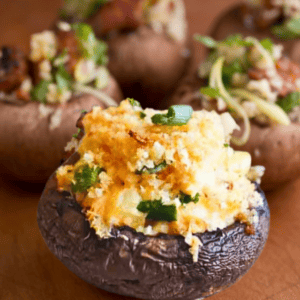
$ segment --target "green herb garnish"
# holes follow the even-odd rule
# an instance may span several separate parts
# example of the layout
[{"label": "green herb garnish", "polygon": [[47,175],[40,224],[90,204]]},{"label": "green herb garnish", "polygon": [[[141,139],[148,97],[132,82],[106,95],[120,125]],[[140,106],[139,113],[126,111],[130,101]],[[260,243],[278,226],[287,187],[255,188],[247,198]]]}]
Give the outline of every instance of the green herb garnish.
[{"label": "green herb garnish", "polygon": [[140,118],[143,119],[147,116],[144,112],[140,112]]},{"label": "green herb garnish", "polygon": [[246,41],[241,34],[235,34],[228,36],[226,39],[221,42],[219,42],[228,46],[243,46],[248,47],[253,46],[253,43],[250,41]]},{"label": "green herb garnish", "polygon": [[41,80],[33,89],[31,93],[33,100],[38,101],[42,103],[46,103],[46,98],[48,91],[48,86],[49,86],[51,82],[46,80]]},{"label": "green herb garnish", "polygon": [[200,87],[200,92],[203,94],[208,96],[214,99],[220,97],[220,93],[218,89],[210,87],[202,87],[201,89]]},{"label": "green herb garnish", "polygon": [[271,54],[273,53],[273,49],[274,45],[271,39],[267,38],[266,38],[262,40],[261,39],[260,44]]},{"label": "green herb garnish", "polygon": [[72,19],[80,20],[84,20],[87,19],[97,12],[98,9],[109,1],[110,0],[64,0],[64,4],[62,9],[60,12],[60,16],[63,18],[68,18],[72,17]]},{"label": "green herb garnish", "polygon": [[71,83],[72,79],[70,75],[66,70],[64,66],[65,65],[59,65],[55,74],[55,78],[57,85],[58,91],[61,93],[66,90],[67,90],[71,87]]},{"label": "green herb garnish", "polygon": [[179,199],[182,204],[187,204],[191,202],[197,203],[198,202],[200,198],[200,194],[198,193],[193,197],[182,192],[181,191]]},{"label": "green herb garnish", "polygon": [[71,187],[73,192],[77,193],[81,193],[86,191],[98,181],[98,175],[105,169],[98,167],[91,167],[87,164],[83,166],[80,169],[75,172],[74,177],[75,182],[74,184],[73,182]]},{"label": "green herb garnish", "polygon": [[108,56],[106,55],[108,48],[107,44],[105,42],[98,40],[95,42],[94,51],[94,59],[97,65],[106,65],[108,62]]},{"label": "green herb garnish", "polygon": [[235,60],[235,61],[229,64],[225,64],[222,71],[222,78],[225,85],[226,86],[231,84],[233,74],[238,73],[243,74],[241,73],[246,73],[244,68],[241,62],[241,60]]},{"label": "green herb garnish", "polygon": [[173,105],[168,109],[168,113],[166,114],[157,114],[153,115],[151,119],[154,124],[164,125],[173,126],[179,126],[186,125],[192,116],[193,110],[191,106],[187,105]]},{"label": "green herb garnish", "polygon": [[153,174],[157,173],[161,171],[167,167],[167,165],[166,161],[163,161],[163,162],[157,165],[156,164],[154,168],[149,168],[145,166],[140,170],[138,170],[137,169],[136,174]]},{"label": "green herb garnish", "polygon": [[208,48],[212,49],[217,47],[218,46],[218,42],[216,41],[212,38],[208,36],[198,35],[200,34],[195,34],[194,37],[195,40],[201,43],[207,47]]},{"label": "green herb garnish", "polygon": [[96,64],[106,64],[108,60],[106,54],[107,50],[107,46],[105,42],[98,40],[97,39],[93,30],[91,26],[87,24],[83,23],[75,23],[77,24],[73,24],[73,28],[75,31],[76,36],[80,44],[81,50],[84,57],[95,61]]},{"label": "green herb garnish", "polygon": [[284,111],[288,113],[288,112],[292,111],[292,109],[300,105],[300,92],[294,92],[276,102],[276,104],[280,106]]},{"label": "green herb garnish", "polygon": [[127,98],[127,99],[130,103],[133,107],[134,106],[141,107],[141,106],[140,102],[132,98]]},{"label": "green herb garnish", "polygon": [[272,33],[281,39],[286,40],[291,39],[295,39],[299,37],[300,33],[300,19],[299,17],[297,18],[290,18],[292,19],[286,21],[280,25],[273,26],[271,29]]},{"label": "green herb garnish", "polygon": [[77,138],[79,134],[81,131],[80,127],[79,129],[78,127],[77,133],[73,134],[72,136],[75,138]]},{"label": "green herb garnish", "polygon": [[226,142],[224,145],[225,148],[228,148],[229,146],[228,142],[227,144]]},{"label": "green herb garnish", "polygon": [[137,208],[140,212],[147,213],[148,213],[146,219],[150,220],[161,221],[165,221],[169,222],[178,220],[177,219],[177,210],[175,205],[163,205],[161,200],[153,200],[155,201],[147,200],[143,200],[145,201],[141,201],[138,205]]}]

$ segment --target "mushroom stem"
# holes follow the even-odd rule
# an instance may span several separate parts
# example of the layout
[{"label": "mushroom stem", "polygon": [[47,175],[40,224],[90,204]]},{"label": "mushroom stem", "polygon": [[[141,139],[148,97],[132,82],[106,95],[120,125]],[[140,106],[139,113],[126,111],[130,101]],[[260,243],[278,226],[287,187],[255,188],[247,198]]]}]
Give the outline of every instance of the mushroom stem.
[{"label": "mushroom stem", "polygon": [[75,91],[83,93],[87,93],[92,95],[96,97],[102,101],[108,106],[118,106],[117,102],[110,97],[104,93],[100,91],[88,86],[84,86],[78,83],[75,83],[73,87],[74,91]]}]

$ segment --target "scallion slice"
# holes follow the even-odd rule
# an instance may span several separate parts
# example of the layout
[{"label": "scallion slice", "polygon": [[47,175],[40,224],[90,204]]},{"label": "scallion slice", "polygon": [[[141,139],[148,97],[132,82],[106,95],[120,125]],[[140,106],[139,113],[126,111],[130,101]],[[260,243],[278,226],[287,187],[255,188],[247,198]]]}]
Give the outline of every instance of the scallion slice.
[{"label": "scallion slice", "polygon": [[177,219],[177,210],[175,205],[164,205],[161,200],[143,200],[145,201],[141,201],[138,205],[137,208],[140,212],[147,213],[146,219],[150,220],[159,221],[165,221],[169,222],[178,220]]},{"label": "scallion slice", "polygon": [[154,168],[149,168],[145,166],[140,170],[136,171],[136,174],[145,174],[143,173],[149,174],[153,174],[157,173],[161,171],[167,167],[167,165],[166,161],[165,161],[161,162],[161,163],[157,165],[156,164]]},{"label": "scallion slice", "polygon": [[173,105],[168,109],[168,113],[166,114],[157,114],[153,115],[151,119],[154,124],[164,125],[173,126],[179,126],[186,125],[192,116],[193,110],[191,106],[187,105]]},{"label": "scallion slice", "polygon": [[241,89],[235,89],[230,91],[231,94],[238,97],[254,102],[259,111],[268,117],[275,122],[282,125],[289,125],[291,122],[288,116],[281,107],[275,104],[267,102],[256,95],[245,90]]},{"label": "scallion slice", "polygon": [[250,122],[246,112],[242,106],[236,101],[232,97],[227,91],[224,86],[222,79],[222,69],[224,61],[224,57],[219,57],[215,63],[212,68],[209,80],[209,86],[218,89],[221,97],[226,103],[229,109],[233,109],[243,120],[245,127],[243,134],[240,138],[236,137],[232,137],[231,140],[234,144],[239,146],[243,145],[248,141],[250,134]]}]

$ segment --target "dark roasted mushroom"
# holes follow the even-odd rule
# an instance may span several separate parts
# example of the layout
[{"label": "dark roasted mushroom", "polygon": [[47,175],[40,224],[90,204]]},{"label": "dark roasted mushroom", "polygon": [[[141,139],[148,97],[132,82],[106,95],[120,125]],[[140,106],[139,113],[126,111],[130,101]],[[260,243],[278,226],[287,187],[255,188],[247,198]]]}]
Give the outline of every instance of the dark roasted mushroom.
[{"label": "dark roasted mushroom", "polygon": [[[39,203],[37,217],[40,230],[50,250],[75,274],[86,281],[102,289],[119,294],[143,299],[188,300],[193,300],[197,298],[205,298],[223,290],[241,278],[252,266],[261,252],[267,239],[269,228],[269,209],[265,196],[257,184],[257,190],[264,199],[263,207],[257,209],[259,220],[255,228],[255,234],[249,234],[245,232],[247,226],[238,221],[224,229],[200,234],[196,234],[203,244],[198,253],[198,262],[194,263],[188,246],[184,241],[184,237],[162,234],[152,237],[137,232],[129,227],[114,228],[113,237],[106,239],[101,239],[97,236],[82,212],[82,208],[68,192],[58,192],[55,178],[53,174],[46,186]],[[66,164],[74,164],[75,155]]]}]

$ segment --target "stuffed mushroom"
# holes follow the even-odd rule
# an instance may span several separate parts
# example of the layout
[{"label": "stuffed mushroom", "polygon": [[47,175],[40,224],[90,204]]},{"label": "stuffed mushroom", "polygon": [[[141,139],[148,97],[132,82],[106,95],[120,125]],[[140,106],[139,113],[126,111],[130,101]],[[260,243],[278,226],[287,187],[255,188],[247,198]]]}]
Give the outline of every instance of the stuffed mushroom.
[{"label": "stuffed mushroom", "polygon": [[185,71],[191,56],[191,45],[188,33],[184,1],[180,0],[160,0],[156,1],[146,0],[123,0],[103,1],[100,8],[91,10],[91,5],[96,1],[86,1],[84,8],[75,1],[67,1],[62,15],[67,19],[71,16],[76,19],[84,19],[94,28],[97,36],[104,38],[108,45],[108,53],[109,57],[108,68],[118,81],[126,97],[133,97],[139,100],[144,107],[158,107],[160,102],[170,93]]},{"label": "stuffed mushroom", "polygon": [[135,100],[127,99],[117,108],[112,107],[105,110],[95,107],[80,120],[81,139],[72,144],[75,152],[49,179],[39,203],[37,217],[41,233],[51,251],[73,272],[86,281],[100,288],[119,294],[145,299],[158,299],[171,300],[205,298],[231,285],[248,271],[260,254],[267,239],[269,227],[269,211],[266,199],[258,184],[260,177],[257,171],[259,167],[251,167],[251,158],[248,153],[235,151],[228,145],[231,133],[237,125],[228,112],[220,115],[214,112],[201,111],[193,112],[190,106],[182,105],[169,107],[169,111],[143,110]]},{"label": "stuffed mushroom", "polygon": [[189,77],[184,84],[179,87],[171,101],[175,103],[191,104],[195,109],[217,110],[219,113],[227,111],[236,119],[242,130],[232,138],[233,147],[238,150],[248,151],[251,155],[254,164],[265,166],[266,170],[262,184],[264,190],[271,190],[288,181],[300,176],[300,158],[298,154],[300,150],[299,118],[300,100],[300,66],[282,54],[283,49],[282,45],[274,45],[270,39],[258,40],[252,37],[244,38],[240,35],[232,35],[221,41],[217,41],[209,37],[203,36],[195,37],[210,49],[209,57],[201,64],[197,74]]},{"label": "stuffed mushroom", "polygon": [[240,33],[246,36],[253,36],[259,39],[270,38],[276,43],[282,43],[284,46],[286,54],[292,59],[298,63],[300,63],[300,44],[299,40],[300,34],[300,2],[291,0],[247,0],[226,12],[218,19],[211,32],[211,36],[217,40],[221,40],[232,34]]},{"label": "stuffed mushroom", "polygon": [[44,182],[59,165],[66,144],[76,132],[76,122],[82,110],[89,110],[95,105],[106,107],[110,105],[117,105],[123,97],[120,89],[116,81],[106,68],[107,56],[105,43],[96,39],[91,27],[83,23],[71,25],[67,23],[60,23],[55,31],[46,31],[32,35],[30,53],[28,57],[17,49],[3,46],[0,50],[0,158],[1,171],[13,175],[16,179],[34,182]]}]

